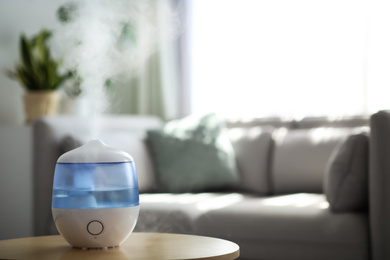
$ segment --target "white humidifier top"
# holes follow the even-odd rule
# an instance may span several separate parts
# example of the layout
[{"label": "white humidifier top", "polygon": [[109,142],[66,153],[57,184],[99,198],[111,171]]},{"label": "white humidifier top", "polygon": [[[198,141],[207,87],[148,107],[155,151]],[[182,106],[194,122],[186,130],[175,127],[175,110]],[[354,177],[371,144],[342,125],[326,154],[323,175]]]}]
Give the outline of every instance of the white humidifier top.
[{"label": "white humidifier top", "polygon": [[112,147],[107,145],[99,140],[92,140],[80,147],[70,151],[60,156],[57,162],[60,163],[99,163],[122,162],[133,162],[133,158],[127,153],[121,150]]}]

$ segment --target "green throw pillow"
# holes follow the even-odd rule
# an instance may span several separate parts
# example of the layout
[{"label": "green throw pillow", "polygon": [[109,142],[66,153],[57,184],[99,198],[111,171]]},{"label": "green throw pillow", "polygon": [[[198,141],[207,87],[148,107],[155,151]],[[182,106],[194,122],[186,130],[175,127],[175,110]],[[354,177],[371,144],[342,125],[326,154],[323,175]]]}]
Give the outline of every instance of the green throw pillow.
[{"label": "green throw pillow", "polygon": [[234,151],[232,145],[223,125],[215,114],[211,114],[204,116],[191,116],[169,122],[161,130],[148,130],[148,141],[152,154],[160,190],[162,192],[195,192],[230,187],[238,183],[238,174]]}]

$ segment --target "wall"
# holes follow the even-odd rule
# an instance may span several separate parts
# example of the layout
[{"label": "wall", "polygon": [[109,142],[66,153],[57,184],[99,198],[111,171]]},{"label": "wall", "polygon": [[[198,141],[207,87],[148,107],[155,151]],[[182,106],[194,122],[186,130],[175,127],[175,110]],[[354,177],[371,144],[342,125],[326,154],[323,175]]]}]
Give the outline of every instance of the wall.
[{"label": "wall", "polygon": [[32,166],[31,149],[31,128],[26,126],[15,125],[0,126],[0,205],[1,209],[0,220],[0,240],[5,239],[30,236],[33,234],[33,224],[32,213],[33,195],[31,170]]},{"label": "wall", "polygon": [[0,0],[0,7],[0,204],[1,208],[0,221],[0,240],[4,239],[31,236],[33,231],[32,224],[32,181],[31,170],[32,166],[31,159],[31,127],[23,126],[24,116],[22,98],[24,92],[19,83],[6,77],[2,71],[6,68],[12,68],[19,59],[18,42],[20,34],[24,33],[28,36],[37,33],[41,28],[54,29],[59,26],[55,14],[58,7],[66,1],[63,0]]}]

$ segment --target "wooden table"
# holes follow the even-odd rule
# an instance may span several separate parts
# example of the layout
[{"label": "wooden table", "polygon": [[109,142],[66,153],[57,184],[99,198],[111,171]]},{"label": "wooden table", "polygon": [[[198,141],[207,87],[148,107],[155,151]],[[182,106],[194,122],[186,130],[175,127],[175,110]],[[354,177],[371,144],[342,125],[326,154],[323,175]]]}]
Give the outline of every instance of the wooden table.
[{"label": "wooden table", "polygon": [[235,259],[239,256],[239,246],[232,242],[222,239],[200,236],[162,233],[135,233],[131,234],[128,240],[123,243],[120,247],[104,249],[93,249],[85,250],[72,248],[60,235],[50,236],[44,236],[5,240],[0,241],[0,259],[70,259],[74,260],[81,259],[108,259],[112,260],[121,259],[194,259],[222,260]]}]

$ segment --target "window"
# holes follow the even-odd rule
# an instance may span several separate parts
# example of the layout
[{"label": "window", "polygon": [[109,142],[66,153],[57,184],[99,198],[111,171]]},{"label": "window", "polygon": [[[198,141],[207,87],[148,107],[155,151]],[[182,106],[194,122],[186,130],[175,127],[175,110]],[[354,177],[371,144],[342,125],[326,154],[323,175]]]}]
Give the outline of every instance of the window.
[{"label": "window", "polygon": [[389,6],[374,6],[365,0],[292,0],[198,0],[192,2],[192,44],[191,48],[192,60],[192,111],[196,113],[215,112],[225,116],[283,116],[295,118],[320,115],[339,116],[371,113],[379,109],[385,109],[390,100],[390,64],[390,39],[383,39],[382,33],[390,35]]}]

